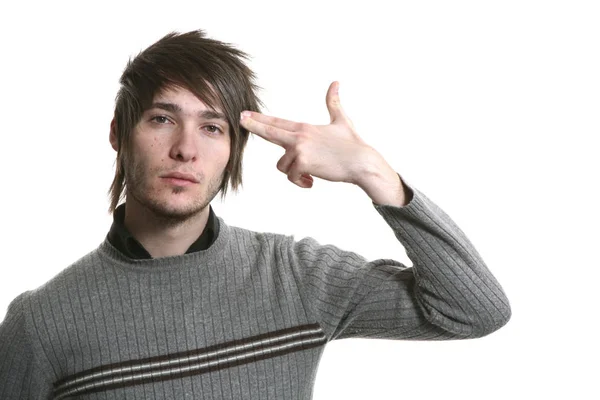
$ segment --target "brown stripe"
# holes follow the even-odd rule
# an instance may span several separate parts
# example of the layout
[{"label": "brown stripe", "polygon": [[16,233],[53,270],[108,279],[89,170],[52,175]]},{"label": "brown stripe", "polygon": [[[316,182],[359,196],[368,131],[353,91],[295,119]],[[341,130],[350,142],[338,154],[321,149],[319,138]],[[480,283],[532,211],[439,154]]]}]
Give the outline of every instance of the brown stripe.
[{"label": "brown stripe", "polygon": [[[318,324],[311,324],[272,332],[191,351],[112,364],[87,370],[60,380],[54,384],[54,391],[55,399],[60,399],[71,395],[97,392],[117,388],[131,386],[151,382],[162,381],[200,374],[249,363],[290,353],[320,346],[326,344],[326,337]],[[210,355],[211,351],[218,354]]]}]

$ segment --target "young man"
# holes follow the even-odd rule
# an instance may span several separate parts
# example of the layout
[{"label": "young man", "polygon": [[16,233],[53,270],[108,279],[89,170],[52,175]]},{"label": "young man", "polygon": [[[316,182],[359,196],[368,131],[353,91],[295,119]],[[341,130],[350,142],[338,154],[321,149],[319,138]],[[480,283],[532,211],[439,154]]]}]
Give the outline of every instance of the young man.
[{"label": "young man", "polygon": [[[12,302],[0,327],[0,398],[5,399],[178,399],[182,398],[310,399],[317,366],[325,344],[332,339],[358,337],[424,340],[475,338],[491,333],[508,322],[511,310],[503,291],[465,235],[448,216],[419,191],[408,187],[386,161],[357,135],[340,104],[336,81],[329,88],[326,98],[332,124],[320,127],[261,115],[252,73],[243,62],[244,54],[230,46],[207,38],[200,31],[166,36],[133,59],[122,74],[109,141],[117,153],[116,173],[110,192],[114,222],[104,242],[40,288],[22,294]],[[407,251],[414,265],[411,269],[393,260],[366,261],[358,255],[330,246],[322,246],[309,238],[296,241],[287,236],[253,232],[228,225],[216,217],[209,204],[217,193],[240,185],[242,153],[250,131],[286,149],[277,166],[296,186],[311,188],[314,178],[352,183],[363,189]]]}]

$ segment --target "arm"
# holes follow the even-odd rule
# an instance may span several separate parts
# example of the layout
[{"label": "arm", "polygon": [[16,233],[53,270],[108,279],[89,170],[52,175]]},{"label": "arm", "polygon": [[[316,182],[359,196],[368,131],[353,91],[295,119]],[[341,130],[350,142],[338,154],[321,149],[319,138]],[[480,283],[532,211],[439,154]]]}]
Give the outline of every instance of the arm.
[{"label": "arm", "polygon": [[35,399],[51,399],[52,385],[45,373],[37,364],[34,352],[30,344],[29,338],[26,327],[25,305],[26,293],[16,298],[11,304],[4,320],[0,325],[0,399],[12,400]]},{"label": "arm", "polygon": [[303,188],[312,188],[314,176],[331,181],[352,183],[364,190],[405,248],[414,268],[408,268],[392,260],[377,260],[369,263],[355,254],[342,251],[332,246],[320,246],[311,239],[288,243],[286,250],[294,273],[303,290],[305,303],[318,321],[324,325],[330,337],[368,336],[413,339],[443,339],[480,337],[494,331],[506,323],[510,316],[510,307],[502,289],[466,236],[442,210],[418,191],[409,188],[383,158],[360,138],[340,105],[338,83],[334,81],[327,92],[326,103],[331,119],[330,125],[318,126],[290,121],[246,111],[241,115],[241,124],[250,131],[284,148],[285,153],[276,166],[290,181]]},{"label": "arm", "polygon": [[300,285],[305,305],[327,333],[330,339],[353,337],[371,337],[392,339],[435,340],[475,338],[489,334],[504,325],[510,317],[510,307],[504,292],[466,236],[445,213],[418,190],[413,189],[414,197],[406,207],[374,206],[386,221],[405,248],[414,266],[409,268],[393,260],[377,260],[369,262],[354,253],[341,250],[333,246],[321,246],[311,239],[304,239],[296,243],[289,241],[287,249],[293,272]]}]

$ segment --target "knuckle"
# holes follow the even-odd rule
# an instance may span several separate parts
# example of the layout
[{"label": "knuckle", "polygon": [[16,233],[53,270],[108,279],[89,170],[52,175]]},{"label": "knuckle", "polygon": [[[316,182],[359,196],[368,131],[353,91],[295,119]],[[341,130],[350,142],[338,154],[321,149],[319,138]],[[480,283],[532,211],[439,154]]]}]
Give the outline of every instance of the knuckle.
[{"label": "knuckle", "polygon": [[310,146],[308,142],[305,140],[300,140],[296,145],[295,150],[299,157],[303,160],[306,158],[307,154],[310,150]]},{"label": "knuckle", "polygon": [[299,170],[306,166],[307,164],[307,158],[305,154],[301,153],[299,153],[296,158],[294,163],[295,167],[295,169]]},{"label": "knuckle", "polygon": [[284,173],[286,173],[286,171],[285,164],[283,159],[280,159],[277,164],[277,166],[276,166],[278,170]]},{"label": "knuckle", "polygon": [[304,131],[300,131],[296,136],[296,142],[298,146],[299,146],[306,142],[310,138],[310,134],[308,132]]},{"label": "knuckle", "polygon": [[299,127],[298,132],[301,134],[307,134],[311,131],[312,125],[307,123],[299,123]]},{"label": "knuckle", "polygon": [[276,128],[270,125],[266,125],[265,132],[270,136],[272,136],[276,134]]}]

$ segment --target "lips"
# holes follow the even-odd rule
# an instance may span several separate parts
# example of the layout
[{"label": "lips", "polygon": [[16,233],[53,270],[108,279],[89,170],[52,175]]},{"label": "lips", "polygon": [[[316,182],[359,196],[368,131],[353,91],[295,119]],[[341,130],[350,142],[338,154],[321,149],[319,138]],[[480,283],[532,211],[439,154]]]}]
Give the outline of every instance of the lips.
[{"label": "lips", "polygon": [[172,178],[184,180],[189,181],[194,183],[198,183],[199,182],[194,176],[194,175],[178,172],[172,172],[161,177],[166,178]]}]

